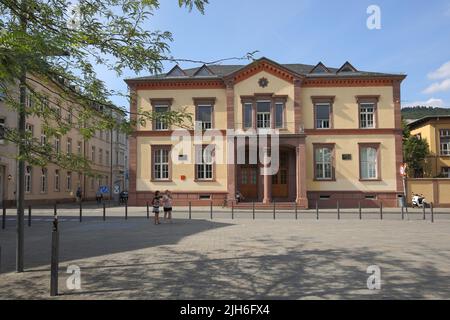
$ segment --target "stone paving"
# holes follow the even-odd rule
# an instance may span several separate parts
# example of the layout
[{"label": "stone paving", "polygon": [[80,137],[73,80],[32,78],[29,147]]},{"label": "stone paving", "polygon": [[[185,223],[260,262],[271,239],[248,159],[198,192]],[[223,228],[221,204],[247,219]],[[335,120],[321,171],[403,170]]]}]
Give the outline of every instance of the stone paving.
[{"label": "stone paving", "polygon": [[[423,222],[420,210],[410,213],[407,220],[402,221],[397,210],[387,210],[384,219],[380,220],[376,210],[363,212],[363,220],[359,220],[357,211],[346,212],[338,222],[335,213],[329,211],[316,220],[315,210],[302,212],[296,221],[292,212],[278,212],[275,221],[270,211],[257,213],[257,219],[252,220],[252,212],[237,212],[233,220],[228,210],[217,208],[212,221],[207,209],[193,208],[192,220],[187,219],[187,211],[181,208],[174,214],[174,222],[155,226],[146,216],[145,208],[129,208],[127,221],[123,215],[123,208],[109,208],[106,221],[102,221],[101,210],[92,208],[84,213],[83,222],[78,222],[77,209],[59,209],[60,229],[60,265],[59,296],[51,299],[411,299],[450,299],[450,220],[446,214],[437,215],[433,224],[427,212],[427,220]],[[25,273],[15,274],[15,230],[14,211],[9,209],[5,230],[0,230],[1,259],[0,272],[0,299],[49,299],[51,209],[33,210],[32,227],[25,227]],[[66,285],[68,265],[78,265],[81,270],[81,290],[69,290]],[[370,264],[381,267],[381,290],[368,290],[366,284],[369,275],[365,272]]]}]

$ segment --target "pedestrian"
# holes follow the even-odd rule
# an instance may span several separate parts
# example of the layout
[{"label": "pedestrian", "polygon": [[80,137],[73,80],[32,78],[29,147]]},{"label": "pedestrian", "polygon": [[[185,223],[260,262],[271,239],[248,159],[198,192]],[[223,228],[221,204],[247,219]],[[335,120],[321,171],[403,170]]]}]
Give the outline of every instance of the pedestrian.
[{"label": "pedestrian", "polygon": [[79,185],[76,192],[76,197],[78,202],[81,202],[82,193],[81,188]]},{"label": "pedestrian", "polygon": [[96,198],[97,204],[100,204],[102,200],[103,196],[100,190],[100,188],[99,188],[96,193]]},{"label": "pedestrian", "polygon": [[171,224],[172,222],[172,199],[173,199],[170,191],[168,190],[166,190],[164,195],[163,198],[164,219],[164,220],[168,219]]},{"label": "pedestrian", "polygon": [[159,210],[161,197],[159,191],[155,191],[155,193],[151,203],[152,203],[154,216],[154,223],[156,224],[160,224],[159,217]]}]

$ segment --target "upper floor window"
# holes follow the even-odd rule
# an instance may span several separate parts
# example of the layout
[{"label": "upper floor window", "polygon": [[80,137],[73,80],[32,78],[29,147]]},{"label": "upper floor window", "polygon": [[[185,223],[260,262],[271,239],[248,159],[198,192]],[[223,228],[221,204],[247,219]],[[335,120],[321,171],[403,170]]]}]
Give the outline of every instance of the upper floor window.
[{"label": "upper floor window", "polygon": [[82,143],[83,142],[79,141],[77,143],[77,154],[80,155],[82,154]]},{"label": "upper floor window", "polygon": [[[55,171],[54,180],[54,191],[58,192],[59,190],[60,192],[60,172],[57,168]],[[41,188],[41,192],[43,192],[42,190]]]},{"label": "upper floor window", "polygon": [[440,132],[440,154],[445,156],[450,155],[450,129],[441,129]]},{"label": "upper floor window", "polygon": [[193,98],[196,112],[195,117],[196,125],[196,129],[205,130],[214,128],[214,110],[215,98]]},{"label": "upper floor window", "polygon": [[377,107],[379,96],[357,96],[356,98],[358,103],[359,113],[359,128],[377,128],[377,121],[376,117],[377,113]]},{"label": "upper floor window", "polygon": [[72,189],[72,172],[67,172],[66,181],[66,189],[67,191],[71,191]]},{"label": "upper floor window", "polygon": [[99,164],[101,164],[102,166],[103,162],[103,151],[100,147],[99,152]]},{"label": "upper floor window", "polygon": [[61,147],[61,141],[60,137],[55,137],[55,149],[56,153],[60,153]]},{"label": "upper floor window", "polygon": [[47,168],[42,168],[41,170],[40,187],[40,192],[43,193],[47,192]]},{"label": "upper floor window", "polygon": [[170,150],[170,146],[152,146],[153,152],[153,162],[152,175],[154,180],[170,180],[170,164],[169,160]]},{"label": "upper floor window", "polygon": [[32,166],[26,166],[25,171],[25,192],[27,193],[31,193],[32,189]]},{"label": "upper floor window", "polygon": [[31,136],[32,138],[34,135],[34,126],[32,124],[28,123],[26,123],[26,130]]},{"label": "upper floor window", "polygon": [[[151,103],[153,108],[153,130],[168,130],[169,128],[168,122],[166,116],[165,118],[164,114],[170,111],[170,107],[172,102],[172,99],[151,99]],[[119,134],[117,131],[117,137],[116,141],[119,141]]]},{"label": "upper floor window", "polygon": [[260,100],[256,102],[256,114],[257,128],[270,128],[271,126],[271,101],[265,100]]},{"label": "upper floor window", "polygon": [[46,145],[47,141],[47,137],[45,133],[41,133],[41,137],[40,141],[42,146]]},{"label": "upper floor window", "polygon": [[243,105],[243,127],[246,128],[252,128],[253,126],[253,104],[250,102],[245,102]]},{"label": "upper floor window", "polygon": [[0,144],[3,144],[4,143],[5,131],[5,125],[6,121],[5,118],[0,118]]},{"label": "upper floor window", "polygon": [[275,102],[275,128],[284,128],[285,126],[285,103],[280,101],[276,101],[278,102]]},{"label": "upper floor window", "polygon": [[71,154],[72,152],[72,140],[73,139],[69,138],[67,140],[67,154]]},{"label": "upper floor window", "polygon": [[92,146],[91,149],[91,161],[94,162],[95,162],[96,158],[96,153],[95,146]]},{"label": "upper floor window", "polygon": [[364,144],[360,144],[360,179],[365,180],[375,180],[379,178],[379,145],[375,144],[370,144],[366,145]]},{"label": "upper floor window", "polygon": [[335,97],[333,96],[312,96],[311,98],[313,103],[314,113],[314,125],[316,129],[325,129],[332,128],[332,107]]},{"label": "upper floor window", "polygon": [[441,170],[441,176],[443,177],[450,178],[450,167],[442,167]]},{"label": "upper floor window", "polygon": [[333,165],[333,155],[334,145],[314,145],[314,171],[316,180],[333,180],[334,176]]}]

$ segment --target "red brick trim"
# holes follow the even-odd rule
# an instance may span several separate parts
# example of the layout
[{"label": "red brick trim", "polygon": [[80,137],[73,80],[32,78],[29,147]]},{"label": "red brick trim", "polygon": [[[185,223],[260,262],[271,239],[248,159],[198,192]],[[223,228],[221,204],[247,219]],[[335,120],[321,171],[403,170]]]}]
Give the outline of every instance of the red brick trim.
[{"label": "red brick trim", "polygon": [[145,80],[137,81],[129,81],[128,83],[130,88],[134,87],[136,91],[143,90],[171,90],[194,89],[225,89],[225,84],[223,80],[198,80],[188,79],[184,80],[180,79],[175,80],[171,80],[149,81],[143,81]]},{"label": "red brick trim", "polygon": [[[308,78],[303,81],[303,87],[356,87],[379,86],[392,86],[397,79],[392,77],[386,78],[375,78],[367,78],[345,79],[341,78],[337,79],[326,79],[322,78],[318,79],[314,79]],[[405,78],[402,75],[401,79]]]},{"label": "red brick trim", "polygon": [[[340,208],[358,208],[359,202],[363,208],[378,208],[382,202],[384,207],[398,207],[398,201],[397,197],[399,193],[395,191],[374,191],[374,192],[355,190],[338,190],[334,191],[308,191],[307,194],[310,208],[315,208],[317,201],[319,208],[336,208],[338,200]],[[364,197],[368,195],[377,197],[374,199],[367,199]],[[328,199],[320,199],[321,195],[331,197]]]},{"label": "red brick trim", "polygon": [[401,133],[401,129],[373,128],[375,129],[326,129],[328,130],[322,129],[305,129],[305,134],[308,135],[389,135]]},{"label": "red brick trim", "polygon": [[303,129],[304,131],[303,114],[301,96],[301,92],[302,80],[298,78],[295,78],[293,82],[294,82],[294,129],[296,134],[301,132]]},{"label": "red brick trim", "polygon": [[293,83],[294,79],[294,75],[292,73],[285,69],[268,61],[255,61],[255,62],[242,69],[237,71],[236,73],[232,75],[234,83],[238,83],[249,78],[254,75],[260,72],[264,71],[275,76],[288,82]]}]

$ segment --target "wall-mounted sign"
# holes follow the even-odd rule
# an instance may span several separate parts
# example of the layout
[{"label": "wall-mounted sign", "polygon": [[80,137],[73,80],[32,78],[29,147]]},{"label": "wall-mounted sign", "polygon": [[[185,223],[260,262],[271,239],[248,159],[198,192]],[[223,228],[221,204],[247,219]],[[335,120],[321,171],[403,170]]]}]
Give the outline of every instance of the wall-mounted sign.
[{"label": "wall-mounted sign", "polygon": [[352,160],[352,155],[350,154],[342,154],[342,160]]}]

